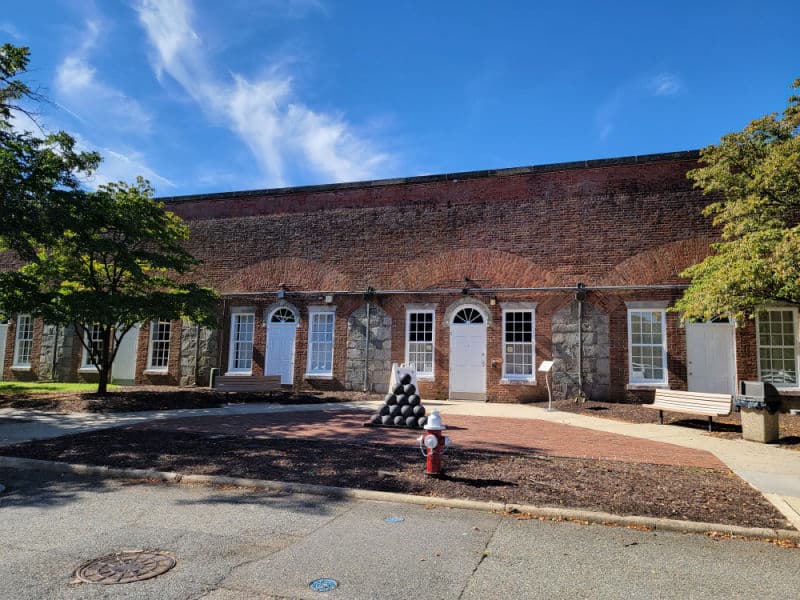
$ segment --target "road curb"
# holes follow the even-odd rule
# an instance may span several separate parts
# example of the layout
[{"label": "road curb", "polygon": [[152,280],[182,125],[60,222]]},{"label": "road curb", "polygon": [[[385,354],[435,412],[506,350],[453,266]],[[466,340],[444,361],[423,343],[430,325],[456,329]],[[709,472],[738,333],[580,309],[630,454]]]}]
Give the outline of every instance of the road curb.
[{"label": "road curb", "polygon": [[292,493],[319,495],[330,497],[402,503],[428,506],[531,515],[547,519],[578,521],[597,524],[631,527],[645,527],[652,530],[685,533],[717,533],[748,538],[787,540],[800,544],[800,531],[780,529],[744,527],[731,525],[639,516],[621,516],[608,513],[576,509],[541,507],[534,505],[433,497],[330,486],[222,476],[181,474],[173,472],[163,472],[150,469],[125,469],[22,458],[0,456],[0,466],[20,470],[68,473],[118,479],[145,479],[173,483],[204,485],[226,485]]}]

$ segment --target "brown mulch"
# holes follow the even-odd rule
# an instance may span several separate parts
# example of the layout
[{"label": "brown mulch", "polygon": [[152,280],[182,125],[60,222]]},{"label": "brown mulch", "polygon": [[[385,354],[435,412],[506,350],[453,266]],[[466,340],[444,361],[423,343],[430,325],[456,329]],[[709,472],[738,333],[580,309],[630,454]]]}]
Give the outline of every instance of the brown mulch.
[{"label": "brown mulch", "polygon": [[[554,400],[552,404],[554,408],[560,411],[576,413],[633,423],[658,423],[658,411],[642,408],[640,404],[591,401],[577,403],[572,400]],[[779,417],[779,439],[777,444],[788,449],[800,451],[800,415],[781,413]],[[725,417],[714,417],[711,435],[728,439],[741,439],[742,428],[739,413],[735,412]],[[706,418],[665,412],[663,423],[707,431],[708,423]]]},{"label": "brown mulch", "polygon": [[99,396],[90,392],[19,393],[7,394],[0,393],[0,408],[7,408],[65,412],[106,413],[217,407],[232,403],[315,404],[354,400],[375,399],[376,396],[358,392],[295,392],[291,391],[259,392],[221,392],[208,388],[184,388],[160,386],[131,386]]},{"label": "brown mulch", "polygon": [[423,472],[424,460],[418,449],[407,445],[359,444],[268,437],[258,438],[173,431],[154,431],[130,426],[0,448],[0,454],[123,468],[143,468],[199,474],[213,474],[348,487],[442,497],[465,498],[595,510],[624,515],[637,515],[761,527],[787,528],[786,520],[753,489],[727,470],[623,462],[457,448],[446,455],[446,476],[441,479],[426,477]]}]

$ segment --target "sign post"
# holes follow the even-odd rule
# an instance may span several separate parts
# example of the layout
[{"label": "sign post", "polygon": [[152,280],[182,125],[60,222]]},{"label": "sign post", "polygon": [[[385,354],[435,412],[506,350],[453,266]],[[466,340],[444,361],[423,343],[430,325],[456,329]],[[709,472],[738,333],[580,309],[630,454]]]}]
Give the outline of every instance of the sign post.
[{"label": "sign post", "polygon": [[553,365],[553,361],[547,360],[541,363],[538,369],[539,372],[545,373],[545,377],[548,394],[548,405],[547,412],[552,412],[556,410],[552,408],[552,394],[549,379],[549,373],[551,372]]}]

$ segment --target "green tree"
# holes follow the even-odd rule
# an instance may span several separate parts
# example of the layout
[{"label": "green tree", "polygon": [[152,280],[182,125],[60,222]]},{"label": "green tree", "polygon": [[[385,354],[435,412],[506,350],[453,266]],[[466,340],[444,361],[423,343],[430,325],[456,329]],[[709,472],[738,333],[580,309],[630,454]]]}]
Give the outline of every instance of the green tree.
[{"label": "green tree", "polygon": [[[179,217],[164,209],[164,205],[153,199],[153,189],[144,179],[138,178],[135,186],[121,182],[103,185],[95,192],[86,194],[83,203],[68,215],[61,238],[37,249],[38,258],[22,267],[16,275],[17,294],[7,294],[7,301],[15,312],[28,312],[53,325],[72,326],[99,373],[98,395],[106,392],[112,365],[123,336],[136,324],[144,321],[186,319],[202,324],[213,324],[217,297],[212,290],[179,280],[180,276],[188,273],[199,263],[183,246],[190,231]],[[85,334],[93,328],[99,332],[98,344]]]},{"label": "green tree", "polygon": [[770,114],[753,121],[741,131],[725,135],[718,144],[704,148],[700,154],[700,167],[688,173],[695,186],[716,199],[703,211],[721,231],[721,241],[712,245],[714,252],[701,262],[686,269],[681,276],[691,279],[691,284],[674,308],[687,320],[706,320],[723,315],[749,319],[764,305],[777,302],[800,303],[800,97],[796,93],[800,88],[799,78],[792,86],[795,93],[789,97],[788,105],[782,114]]},{"label": "green tree", "polygon": [[[66,215],[82,202],[81,180],[96,169],[101,159],[98,153],[77,151],[75,140],[64,131],[41,135],[14,127],[15,117],[22,116],[35,117],[24,105],[43,100],[21,78],[26,73],[29,60],[28,48],[5,44],[0,49],[0,251],[13,250],[21,261],[28,262],[38,260],[37,250],[60,236]],[[35,120],[26,119],[27,123],[35,126]]]}]

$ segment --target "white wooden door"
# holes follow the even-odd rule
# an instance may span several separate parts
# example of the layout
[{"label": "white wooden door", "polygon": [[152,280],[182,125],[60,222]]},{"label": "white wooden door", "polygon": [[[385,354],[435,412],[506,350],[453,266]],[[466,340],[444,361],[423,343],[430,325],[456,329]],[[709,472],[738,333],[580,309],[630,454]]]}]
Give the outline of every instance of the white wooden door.
[{"label": "white wooden door", "polygon": [[296,324],[287,322],[279,323],[270,322],[268,326],[267,339],[267,350],[266,354],[265,375],[281,375],[281,385],[293,385]]},{"label": "white wooden door", "polygon": [[468,324],[450,324],[450,358],[449,381],[449,395],[450,399],[473,400],[486,400],[486,343],[487,331],[485,323],[470,323]]},{"label": "white wooden door", "polygon": [[3,379],[3,372],[5,364],[4,363],[5,359],[6,343],[8,328],[8,324],[0,324],[0,381],[4,380]]},{"label": "white wooden door", "polygon": [[735,373],[735,329],[732,323],[690,323],[686,325],[688,390],[691,391],[713,393],[735,393],[736,378]]},{"label": "white wooden door", "polygon": [[135,381],[137,355],[140,326],[138,324],[133,327],[125,334],[120,342],[118,350],[112,366],[112,371],[111,378],[113,383],[130,384]]}]

